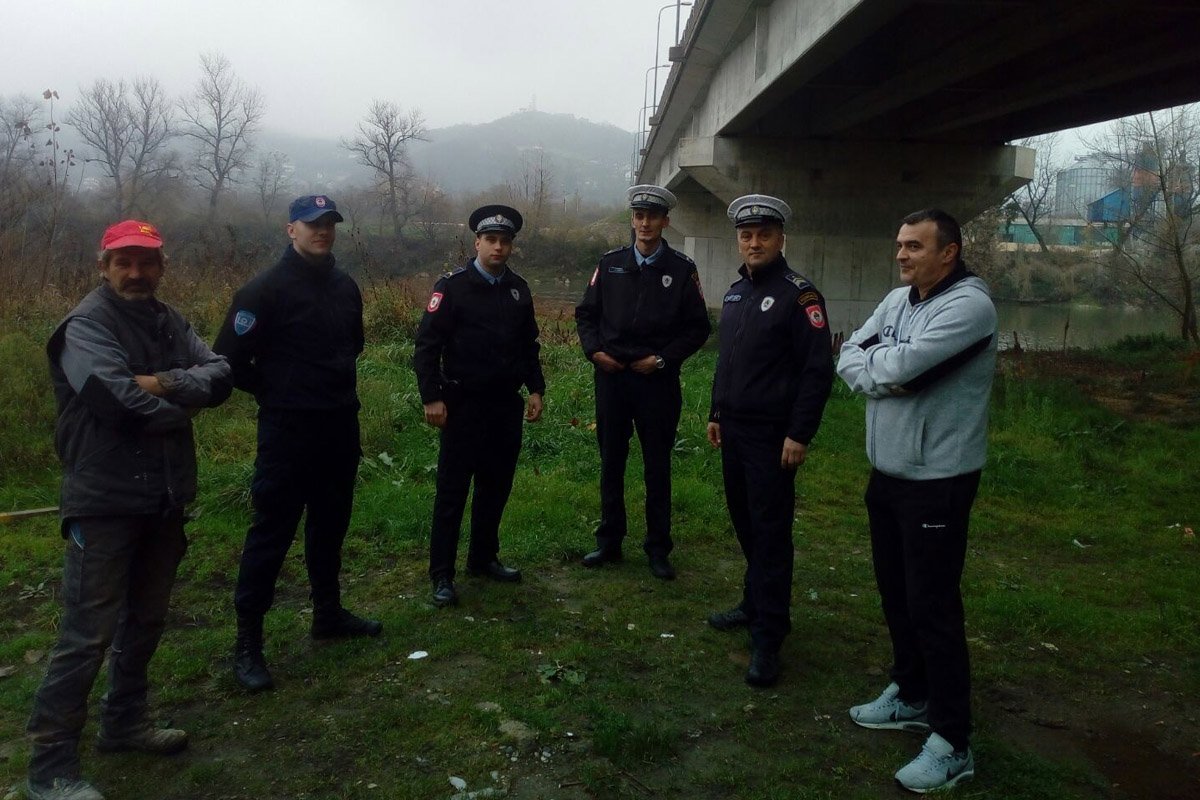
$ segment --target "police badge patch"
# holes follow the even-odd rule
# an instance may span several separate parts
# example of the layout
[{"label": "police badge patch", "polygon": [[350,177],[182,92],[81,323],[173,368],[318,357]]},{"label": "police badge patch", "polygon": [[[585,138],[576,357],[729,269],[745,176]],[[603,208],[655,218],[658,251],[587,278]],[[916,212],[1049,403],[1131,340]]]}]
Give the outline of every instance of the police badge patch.
[{"label": "police badge patch", "polygon": [[256,315],[250,311],[244,310],[240,310],[236,312],[233,321],[233,328],[236,335],[240,336],[245,334],[252,330],[256,323]]},{"label": "police badge patch", "polygon": [[764,312],[770,309],[773,305],[775,301],[774,297],[768,296],[763,299],[760,305],[760,310]]},{"label": "police badge patch", "polygon": [[515,302],[520,300],[520,294],[517,288],[513,288],[509,290]]},{"label": "police badge patch", "polygon": [[669,288],[671,285],[673,280],[671,275],[667,274],[663,274],[661,281],[664,288]]},{"label": "police badge patch", "polygon": [[433,313],[437,311],[440,307],[441,302],[443,298],[443,293],[439,292],[432,293],[432,295],[427,306],[427,312]]}]

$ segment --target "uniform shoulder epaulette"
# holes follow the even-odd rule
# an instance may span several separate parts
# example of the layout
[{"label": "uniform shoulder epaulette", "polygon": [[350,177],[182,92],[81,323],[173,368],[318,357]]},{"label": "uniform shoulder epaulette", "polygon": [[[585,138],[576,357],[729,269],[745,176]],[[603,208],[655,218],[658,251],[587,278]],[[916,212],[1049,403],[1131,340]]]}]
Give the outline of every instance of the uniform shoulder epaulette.
[{"label": "uniform shoulder epaulette", "polygon": [[523,284],[527,285],[528,283],[521,274],[514,270],[510,267],[506,267],[507,274],[517,281]]},{"label": "uniform shoulder epaulette", "polygon": [[602,258],[624,251],[629,249],[630,245],[624,245],[612,249],[604,253],[601,257]]},{"label": "uniform shoulder epaulette", "polygon": [[456,268],[443,273],[442,278],[450,278],[463,273],[466,272],[467,268],[466,266],[460,266]]},{"label": "uniform shoulder epaulette", "polygon": [[785,278],[802,292],[809,291],[815,291],[816,288],[809,280],[789,269],[785,273]]},{"label": "uniform shoulder epaulette", "polygon": [[683,261],[694,266],[696,262],[689,256],[685,253],[681,251],[672,249],[676,256]]}]

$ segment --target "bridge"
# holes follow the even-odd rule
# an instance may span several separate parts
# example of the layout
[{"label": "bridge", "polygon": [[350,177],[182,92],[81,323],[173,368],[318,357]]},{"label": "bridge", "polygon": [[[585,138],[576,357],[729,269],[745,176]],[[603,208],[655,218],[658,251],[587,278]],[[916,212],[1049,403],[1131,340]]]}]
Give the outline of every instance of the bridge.
[{"label": "bridge", "polygon": [[717,303],[740,261],[725,209],[734,197],[757,191],[785,198],[796,212],[788,230],[788,262],[818,285],[829,299],[832,329],[850,331],[894,283],[893,240],[900,216],[919,207],[941,206],[966,222],[1032,178],[1035,151],[1004,144],[1021,138],[1200,99],[1200,3],[1195,0],[696,0],[680,43],[669,52],[672,64],[642,152],[638,180],[668,186],[680,199],[668,235],[699,263],[708,301]]}]

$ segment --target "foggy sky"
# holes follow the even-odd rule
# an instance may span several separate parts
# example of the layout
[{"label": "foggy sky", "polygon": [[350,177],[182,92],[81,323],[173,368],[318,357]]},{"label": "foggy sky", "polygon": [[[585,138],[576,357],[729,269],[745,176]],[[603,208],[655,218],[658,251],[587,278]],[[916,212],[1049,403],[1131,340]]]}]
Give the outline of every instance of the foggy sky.
[{"label": "foggy sky", "polygon": [[[173,97],[189,91],[199,78],[199,53],[217,51],[226,56],[241,79],[263,90],[268,106],[263,126],[295,134],[323,137],[349,136],[373,99],[387,100],[422,111],[430,127],[489,121],[529,106],[535,96],[538,110],[570,114],[633,131],[637,125],[647,70],[654,63],[656,19],[667,0],[351,0],[339,2],[244,0],[60,0],[46,3],[0,0],[0,25],[5,43],[0,95],[24,93],[38,98],[45,88],[57,89],[64,107],[97,78],[157,77]],[[674,7],[662,13],[662,63],[675,32]]]}]

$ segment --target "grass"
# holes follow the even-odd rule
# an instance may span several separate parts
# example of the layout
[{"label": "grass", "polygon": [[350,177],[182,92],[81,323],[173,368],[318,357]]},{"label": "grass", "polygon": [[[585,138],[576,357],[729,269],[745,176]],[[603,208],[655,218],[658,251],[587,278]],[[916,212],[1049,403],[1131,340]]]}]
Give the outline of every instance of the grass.
[{"label": "grass", "polygon": [[[459,608],[437,611],[428,603],[427,552],[438,438],[423,424],[411,369],[411,312],[390,296],[394,309],[373,310],[376,335],[360,363],[364,458],[343,570],[347,605],[383,619],[380,639],[316,644],[308,636],[307,590],[300,542],[288,558],[267,628],[267,654],[279,688],[260,697],[241,694],[231,676],[232,590],[249,510],[247,490],[254,450],[254,402],[243,395],[197,419],[202,485],[168,628],[152,667],[153,701],[160,718],[190,730],[193,745],[180,757],[97,756],[85,731],[84,772],[112,798],[450,798],[450,776],[463,778],[471,791],[495,785],[517,798],[871,798],[899,796],[890,775],[919,749],[920,738],[856,729],[844,710],[881,690],[890,652],[873,585],[862,495],[867,473],[861,401],[838,386],[799,484],[792,634],[784,648],[784,681],[765,693],[743,685],[747,639],[708,629],[705,614],[738,600],[743,565],[723,507],[718,456],[702,440],[714,353],[706,350],[686,364],[684,409],[674,461],[675,583],[654,581],[632,541],[624,564],[591,572],[576,566],[599,515],[591,379],[566,325],[547,323],[545,421],[529,427],[502,530],[502,557],[526,572],[517,587],[463,578]],[[1097,757],[1096,740],[1122,743],[1189,792],[1197,786],[1195,697],[1200,689],[1200,619],[1194,589],[1200,554],[1182,529],[1199,523],[1195,463],[1200,431],[1175,416],[1123,417],[1091,400],[1079,381],[1005,367],[994,390],[990,458],[976,506],[964,584],[975,685],[977,780],[956,792],[962,798],[1086,798],[1151,796],[1118,757]],[[55,520],[44,518],[0,527],[0,668],[15,668],[0,681],[0,788],[23,780],[27,754],[21,732],[56,632],[62,545]],[[58,476],[52,449],[53,410],[42,348],[51,320],[0,321],[0,509],[54,505]],[[1121,376],[1155,365],[1157,388],[1175,386],[1196,410],[1195,385],[1161,373],[1158,349],[1125,348],[1106,363]],[[636,445],[629,472],[630,525],[637,536],[642,498]]]}]

